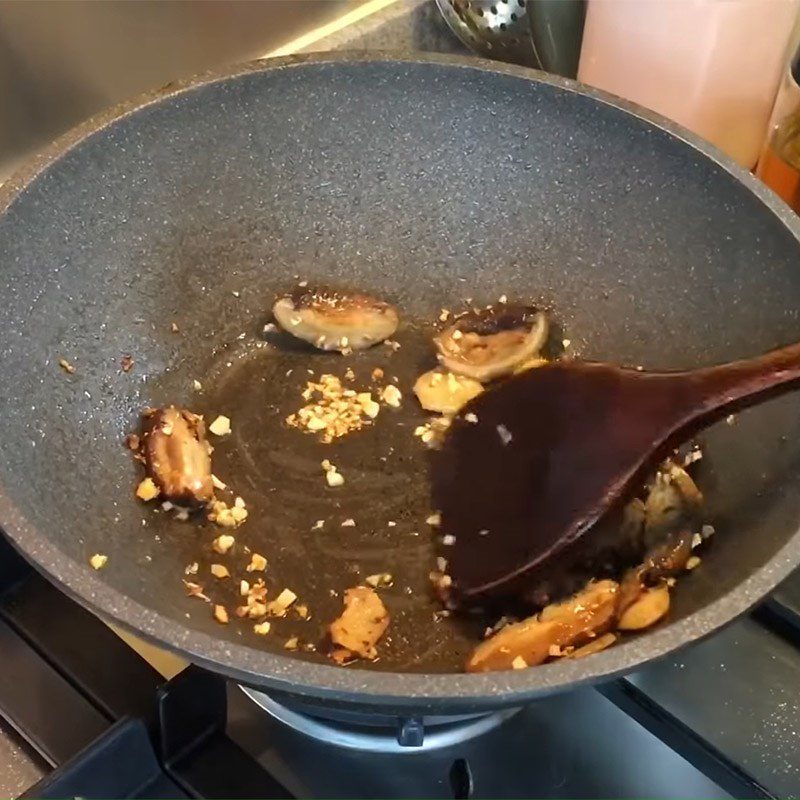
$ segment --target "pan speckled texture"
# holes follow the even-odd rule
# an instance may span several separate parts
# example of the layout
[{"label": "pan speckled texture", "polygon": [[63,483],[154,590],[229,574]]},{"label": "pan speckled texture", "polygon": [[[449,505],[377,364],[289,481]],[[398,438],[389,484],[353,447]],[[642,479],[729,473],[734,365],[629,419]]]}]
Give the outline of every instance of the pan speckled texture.
[{"label": "pan speckled texture", "polygon": [[[490,302],[502,292],[550,305],[578,355],[660,368],[685,368],[752,355],[800,337],[800,249],[797,220],[766,190],[710,147],[653,116],[567,81],[478,60],[428,56],[322,55],[255,64],[181,84],[108,113],[66,136],[0,191],[0,524],[21,550],[82,603],[201,663],[250,683],[332,702],[452,712],[498,707],[625,671],[707,634],[748,608],[800,563],[800,407],[795,396],[774,401],[708,433],[704,483],[719,534],[699,569],[680,582],[670,623],[590,659],[504,674],[457,675],[459,638],[433,625],[429,600],[404,594],[401,581],[385,597],[407,631],[388,647],[379,671],[337,667],[284,654],[279,637],[257,638],[241,626],[214,624],[206,606],[184,597],[180,581],[186,563],[209,558],[210,529],[181,526],[145,511],[131,498],[136,472],[120,442],[144,405],[175,401],[213,414],[252,389],[282,410],[303,384],[274,388],[287,355],[257,346],[273,295],[302,279],[356,286],[393,301],[410,321],[429,319],[467,297]],[[431,551],[424,526],[411,520],[425,508],[409,440],[410,462],[384,471],[354,462],[354,474],[372,471],[369,491],[358,501],[366,518],[376,491],[375,519],[406,512],[408,524],[394,537],[382,529],[374,552],[364,528],[349,540],[339,528],[309,545],[309,530],[291,536],[300,516],[270,505],[263,485],[240,535],[284,565],[286,582],[299,594],[338,589],[392,557],[421,587]],[[245,481],[235,446],[252,447],[275,469],[278,494],[302,504],[302,524],[315,519],[324,485],[311,468],[310,440],[283,428],[273,449],[253,445],[249,436],[221,444],[219,460]],[[408,402],[410,375],[430,358],[420,329],[404,326],[409,355],[396,354]],[[400,437],[396,427],[376,437],[378,425],[355,458]],[[108,567],[95,574],[87,564],[94,552],[109,554]],[[131,374],[120,372],[120,357],[130,352],[137,361]],[[57,368],[62,356],[76,365],[72,376]],[[190,388],[193,378],[209,384],[199,396]],[[326,610],[308,624],[323,628]],[[242,413],[252,426],[262,412]]]}]

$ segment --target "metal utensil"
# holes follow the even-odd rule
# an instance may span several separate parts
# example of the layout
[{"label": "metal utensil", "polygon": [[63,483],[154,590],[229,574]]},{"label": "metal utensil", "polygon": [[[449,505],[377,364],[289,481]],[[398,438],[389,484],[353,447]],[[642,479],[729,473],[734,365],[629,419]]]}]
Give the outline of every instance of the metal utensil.
[{"label": "metal utensil", "polygon": [[527,18],[529,23],[532,44],[543,70],[571,78],[576,78],[581,49],[586,5],[585,0],[532,0],[528,6]]},{"label": "metal utensil", "polygon": [[540,61],[536,54],[530,32],[526,0],[436,0],[439,10],[451,29],[465,45],[480,55],[493,59],[536,68],[540,68]]}]

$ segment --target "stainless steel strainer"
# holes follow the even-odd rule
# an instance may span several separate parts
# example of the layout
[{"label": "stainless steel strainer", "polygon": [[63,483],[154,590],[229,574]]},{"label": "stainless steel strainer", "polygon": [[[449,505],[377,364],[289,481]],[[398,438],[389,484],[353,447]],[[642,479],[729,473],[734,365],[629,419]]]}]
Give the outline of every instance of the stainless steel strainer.
[{"label": "stainless steel strainer", "polygon": [[526,5],[527,0],[436,0],[437,6],[449,26],[464,44],[479,54],[492,59],[538,68],[540,64],[532,41]]}]

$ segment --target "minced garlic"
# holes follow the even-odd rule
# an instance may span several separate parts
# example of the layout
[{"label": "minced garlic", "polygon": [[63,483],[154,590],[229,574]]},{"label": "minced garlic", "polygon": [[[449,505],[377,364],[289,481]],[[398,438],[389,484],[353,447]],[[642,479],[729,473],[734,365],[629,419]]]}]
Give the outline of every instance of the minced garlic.
[{"label": "minced garlic", "polygon": [[219,415],[209,426],[209,431],[215,435],[220,436],[224,436],[231,433],[231,421],[227,416]]},{"label": "minced garlic", "polygon": [[136,496],[140,499],[146,502],[154,499],[159,496],[160,492],[159,489],[151,478],[147,477],[140,482],[136,490]]},{"label": "minced garlic", "polygon": [[98,570],[103,568],[106,564],[108,560],[108,556],[101,554],[93,554],[90,559],[89,562],[93,569]]},{"label": "minced garlic", "polygon": [[388,405],[392,407],[398,408],[401,403],[402,395],[399,389],[394,384],[389,384],[381,391],[381,399]]},{"label": "minced garlic", "polygon": [[285,588],[281,592],[276,599],[267,603],[265,609],[265,613],[279,617],[283,617],[289,608],[297,599],[297,595],[289,589]]},{"label": "minced garlic", "polygon": [[224,534],[217,537],[212,544],[212,549],[216,552],[223,555],[227,553],[235,543],[235,539],[233,536]]},{"label": "minced garlic", "polygon": [[416,427],[413,432],[414,436],[420,438],[423,443],[433,448],[438,446],[442,441],[444,434],[451,424],[451,419],[445,416],[432,418],[424,424]]},{"label": "minced garlic", "polygon": [[338,471],[337,467],[331,463],[328,459],[324,459],[321,463],[322,468],[325,473],[327,483],[331,487],[337,487],[343,485],[345,481],[344,477]]},{"label": "minced garlic", "polygon": [[365,582],[370,586],[374,588],[391,586],[394,577],[388,572],[386,573],[381,573],[368,576],[365,578]]},{"label": "minced garlic", "polygon": [[236,497],[233,506],[228,506],[225,502],[216,500],[210,504],[208,514],[208,519],[221,527],[236,527],[242,523],[247,519],[248,513],[242,498]]},{"label": "minced garlic", "polygon": [[[378,415],[380,407],[369,391],[359,392],[354,389],[345,388],[339,378],[330,374],[323,374],[318,382],[308,381],[302,395],[307,404],[286,418],[286,423],[290,426],[313,433],[319,433],[323,442],[328,443],[353,431],[359,430]],[[347,379],[352,380],[355,376],[350,377],[350,373],[346,373]]]},{"label": "minced garlic", "polygon": [[251,560],[246,569],[248,572],[263,571],[266,569],[268,563],[265,557],[257,553],[253,553],[251,556]]}]

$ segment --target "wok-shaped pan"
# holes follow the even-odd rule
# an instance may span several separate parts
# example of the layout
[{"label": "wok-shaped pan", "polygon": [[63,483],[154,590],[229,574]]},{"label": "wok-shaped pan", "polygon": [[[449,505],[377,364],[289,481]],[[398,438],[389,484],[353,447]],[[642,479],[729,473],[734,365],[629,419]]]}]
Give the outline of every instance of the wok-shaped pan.
[{"label": "wok-shaped pan", "polygon": [[[500,707],[634,668],[715,630],[752,605],[800,563],[800,417],[797,397],[779,399],[707,432],[702,481],[717,534],[700,567],[678,583],[669,622],[594,657],[503,674],[458,674],[476,633],[454,620],[434,621],[427,576],[433,557],[421,445],[411,432],[424,417],[409,391],[413,376],[434,363],[429,334],[441,308],[508,295],[548,306],[578,355],[657,368],[685,368],[752,355],[800,337],[800,228],[791,213],[765,189],[708,145],[646,112],[564,80],[476,60],[422,56],[322,55],[255,64],[174,86],[114,110],[71,132],[1,190],[0,212],[0,524],[14,543],[55,582],[95,611],[236,680],[329,702],[451,712]],[[246,498],[250,515],[227,562],[238,577],[247,562],[246,546],[268,557],[270,590],[290,587],[308,604],[313,618],[278,620],[266,638],[239,624],[219,625],[205,603],[184,594],[185,565],[198,560],[205,585],[215,530],[155,513],[132,497],[138,471],[121,442],[144,406],[170,402],[233,419],[234,434],[216,445],[215,472]],[[383,346],[350,358],[261,343],[273,298],[300,279],[360,288],[393,301],[403,314],[399,352]],[[342,372],[347,362],[361,375],[378,364],[398,378],[406,396],[400,410],[385,410],[373,426],[327,448],[281,422],[300,405],[305,369]],[[377,665],[335,668],[322,653],[286,652],[282,645],[292,634],[316,643],[341,606],[341,592],[367,575],[388,570],[395,576],[394,587],[382,591],[394,619]],[[347,477],[345,487],[326,489],[319,463],[327,455]],[[95,573],[87,562],[94,552],[109,555],[107,567]],[[132,372],[119,368],[126,353],[136,359]],[[75,365],[74,375],[58,368],[61,357]]]}]

